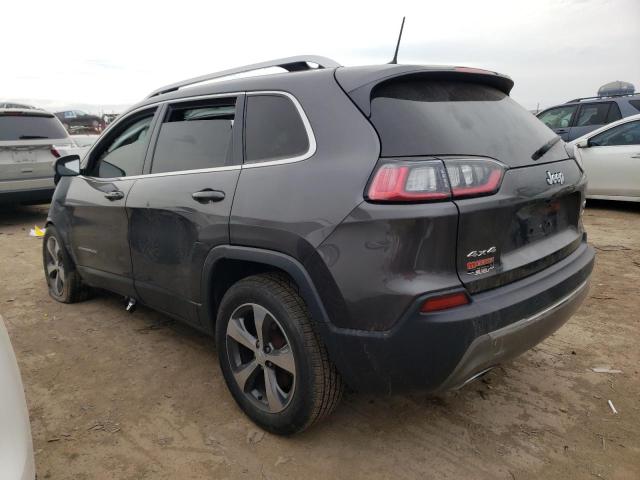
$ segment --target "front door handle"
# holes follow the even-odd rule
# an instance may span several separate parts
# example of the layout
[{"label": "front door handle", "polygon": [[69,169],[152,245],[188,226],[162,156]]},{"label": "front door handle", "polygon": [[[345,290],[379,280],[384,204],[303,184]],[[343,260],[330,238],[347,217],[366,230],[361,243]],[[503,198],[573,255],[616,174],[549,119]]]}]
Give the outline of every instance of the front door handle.
[{"label": "front door handle", "polygon": [[192,198],[197,201],[201,203],[217,202],[222,201],[225,197],[225,193],[221,191],[209,189],[205,189],[200,191],[192,193]]},{"label": "front door handle", "polygon": [[118,190],[114,190],[105,194],[105,198],[106,198],[111,201],[118,200],[124,198],[124,194],[123,192]]},{"label": "front door handle", "polygon": [[631,158],[639,158],[640,160],[640,153],[636,153],[638,154],[631,155]]}]

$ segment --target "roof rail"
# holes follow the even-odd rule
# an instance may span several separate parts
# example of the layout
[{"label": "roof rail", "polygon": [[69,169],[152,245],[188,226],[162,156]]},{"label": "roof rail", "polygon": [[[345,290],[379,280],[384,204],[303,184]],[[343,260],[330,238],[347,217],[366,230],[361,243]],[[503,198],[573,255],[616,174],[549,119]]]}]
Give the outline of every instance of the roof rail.
[{"label": "roof rail", "polygon": [[153,91],[146,99],[159,95],[175,91],[181,88],[203,82],[232,75],[273,67],[279,67],[291,72],[308,70],[313,69],[307,63],[312,63],[317,64],[319,69],[326,68],[336,68],[342,66],[334,60],[322,56],[310,55],[300,55],[252,64],[196,77],[162,87]]},{"label": "roof rail", "polygon": [[604,99],[609,98],[618,97],[631,96],[638,95],[638,93],[627,93],[625,94],[619,94],[605,95],[599,96],[585,97],[577,98],[566,102],[564,103],[569,103],[578,102],[584,100]]}]

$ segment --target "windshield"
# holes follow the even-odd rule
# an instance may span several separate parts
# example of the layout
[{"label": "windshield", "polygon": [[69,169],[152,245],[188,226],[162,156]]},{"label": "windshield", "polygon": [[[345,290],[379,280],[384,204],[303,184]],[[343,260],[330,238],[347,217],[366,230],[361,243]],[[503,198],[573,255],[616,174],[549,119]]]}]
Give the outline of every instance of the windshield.
[{"label": "windshield", "polygon": [[[555,133],[504,93],[492,87],[480,84],[458,81],[407,79],[382,84],[374,90],[371,103],[371,120],[380,137],[383,156],[464,155],[485,156],[497,159],[510,166],[521,166],[532,162],[531,155],[555,137]],[[566,158],[566,153],[559,143],[552,149],[558,158]],[[550,151],[547,158],[554,160]]]},{"label": "windshield", "polygon": [[68,134],[61,124],[54,116],[44,115],[33,116],[34,115],[19,115],[0,115],[0,141],[9,141],[33,139],[64,139],[68,138]]}]

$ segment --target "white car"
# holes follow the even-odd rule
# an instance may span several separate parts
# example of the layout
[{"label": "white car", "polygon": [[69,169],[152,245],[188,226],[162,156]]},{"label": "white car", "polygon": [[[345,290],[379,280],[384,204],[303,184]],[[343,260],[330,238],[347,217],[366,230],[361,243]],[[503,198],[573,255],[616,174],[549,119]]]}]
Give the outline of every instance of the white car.
[{"label": "white car", "polygon": [[35,467],[29,417],[19,370],[4,322],[0,315],[0,480],[35,480]]},{"label": "white car", "polygon": [[0,203],[44,203],[50,200],[55,187],[54,182],[54,162],[61,156],[76,152],[77,146],[57,118],[52,114],[41,110],[28,108],[0,108]]},{"label": "white car", "polygon": [[640,202],[640,114],[625,118],[602,127],[572,141],[567,145],[572,146],[577,160],[583,166],[588,178],[588,182],[586,194],[587,198]]}]

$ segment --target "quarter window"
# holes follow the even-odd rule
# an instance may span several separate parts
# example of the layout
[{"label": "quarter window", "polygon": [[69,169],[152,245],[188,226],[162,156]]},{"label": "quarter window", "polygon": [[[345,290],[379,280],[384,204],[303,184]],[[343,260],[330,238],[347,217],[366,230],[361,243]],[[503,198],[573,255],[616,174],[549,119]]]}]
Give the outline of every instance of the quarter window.
[{"label": "quarter window", "polygon": [[121,177],[141,174],[151,126],[155,109],[134,117],[130,122],[122,124],[122,129],[108,140],[106,144],[97,150],[97,159],[91,170],[94,176],[105,178]]},{"label": "quarter window", "polygon": [[151,173],[169,172],[220,167],[233,164],[232,134],[235,114],[235,98],[219,100],[205,104],[178,104],[172,105],[159,133],[152,164]]},{"label": "quarter window", "polygon": [[542,113],[538,118],[550,128],[553,129],[565,128],[569,127],[571,123],[571,119],[577,108],[576,104],[568,106],[564,106],[548,110]]},{"label": "quarter window", "polygon": [[589,142],[589,146],[615,146],[640,145],[640,120],[631,122],[616,126],[591,138]]},{"label": "quarter window", "polygon": [[263,94],[247,96],[246,121],[246,162],[251,163],[292,158],[303,155],[309,150],[310,142],[304,124],[297,109],[292,100],[285,96]]}]

